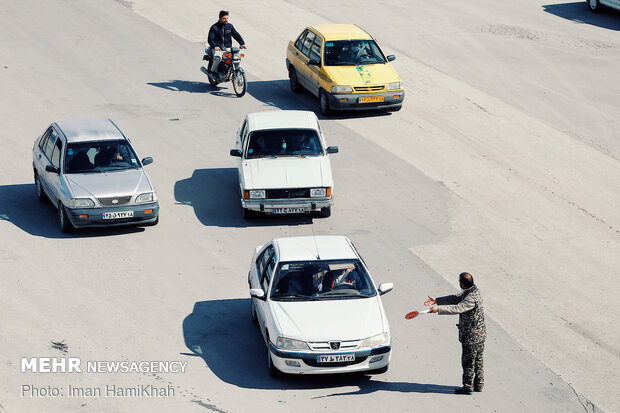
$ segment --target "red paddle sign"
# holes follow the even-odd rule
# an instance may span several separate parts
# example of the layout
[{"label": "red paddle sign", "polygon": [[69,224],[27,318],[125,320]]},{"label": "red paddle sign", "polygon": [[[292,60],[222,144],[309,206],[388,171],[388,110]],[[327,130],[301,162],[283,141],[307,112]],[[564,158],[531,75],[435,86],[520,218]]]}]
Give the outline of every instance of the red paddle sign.
[{"label": "red paddle sign", "polygon": [[425,310],[423,311],[413,311],[406,314],[405,317],[407,320],[412,319],[416,317],[420,314],[430,313],[430,310]]}]

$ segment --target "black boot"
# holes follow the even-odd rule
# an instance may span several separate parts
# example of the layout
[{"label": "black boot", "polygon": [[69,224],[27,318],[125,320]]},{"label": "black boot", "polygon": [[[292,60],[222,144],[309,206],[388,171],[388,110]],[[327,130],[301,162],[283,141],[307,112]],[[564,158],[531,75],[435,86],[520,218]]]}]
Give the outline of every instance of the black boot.
[{"label": "black boot", "polygon": [[471,388],[463,386],[463,387],[454,390],[454,392],[457,394],[470,395],[472,394],[472,392]]}]

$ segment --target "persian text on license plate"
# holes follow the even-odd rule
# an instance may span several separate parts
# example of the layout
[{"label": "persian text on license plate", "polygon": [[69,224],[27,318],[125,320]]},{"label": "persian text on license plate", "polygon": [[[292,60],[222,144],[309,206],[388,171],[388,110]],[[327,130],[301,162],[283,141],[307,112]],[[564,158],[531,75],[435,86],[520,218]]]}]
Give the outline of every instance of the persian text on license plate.
[{"label": "persian text on license plate", "polygon": [[325,363],[344,362],[348,362],[355,361],[355,354],[353,353],[351,354],[344,354],[326,355],[322,355],[316,356],[316,361],[319,363]]},{"label": "persian text on license plate", "polygon": [[384,100],[384,96],[367,96],[365,97],[360,97],[359,99],[359,103],[366,103],[379,102],[383,102]]},{"label": "persian text on license plate", "polygon": [[134,215],[133,211],[122,211],[118,212],[111,212],[102,214],[102,219],[106,220],[111,219],[113,219],[132,218]]},{"label": "persian text on license plate", "polygon": [[273,210],[274,215],[275,214],[289,214],[298,213],[302,213],[306,210],[302,207],[298,207],[296,208],[278,208]]}]

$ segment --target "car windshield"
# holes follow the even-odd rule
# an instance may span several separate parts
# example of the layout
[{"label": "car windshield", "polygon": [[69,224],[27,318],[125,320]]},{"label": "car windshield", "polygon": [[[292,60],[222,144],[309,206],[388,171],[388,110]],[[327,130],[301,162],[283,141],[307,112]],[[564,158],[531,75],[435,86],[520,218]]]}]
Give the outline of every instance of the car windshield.
[{"label": "car windshield", "polygon": [[365,298],[375,296],[376,291],[366,271],[358,260],[331,260],[329,261],[318,261],[284,262],[279,264],[272,286],[271,300],[320,300]]},{"label": "car windshield", "polygon": [[251,133],[249,137],[249,142],[246,155],[246,159],[278,156],[314,156],[322,154],[321,144],[316,130],[308,129],[279,129],[275,130],[258,130]]},{"label": "car windshield", "polygon": [[324,66],[347,66],[386,63],[385,57],[374,40],[344,40],[340,41],[330,41],[325,43],[324,52]]},{"label": "car windshield", "polygon": [[132,169],[140,167],[136,154],[126,140],[119,140],[117,141],[97,141],[73,143],[68,144],[65,158],[64,173],[87,173],[108,172],[118,170]]}]

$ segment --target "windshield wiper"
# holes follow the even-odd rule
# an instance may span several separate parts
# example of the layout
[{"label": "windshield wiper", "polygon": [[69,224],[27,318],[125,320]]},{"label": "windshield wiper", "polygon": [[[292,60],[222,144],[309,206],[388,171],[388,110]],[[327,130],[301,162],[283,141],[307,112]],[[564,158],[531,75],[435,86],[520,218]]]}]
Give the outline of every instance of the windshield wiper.
[{"label": "windshield wiper", "polygon": [[311,296],[300,294],[279,294],[272,296],[272,299],[283,298],[300,298],[314,300],[318,300],[318,298]]}]

